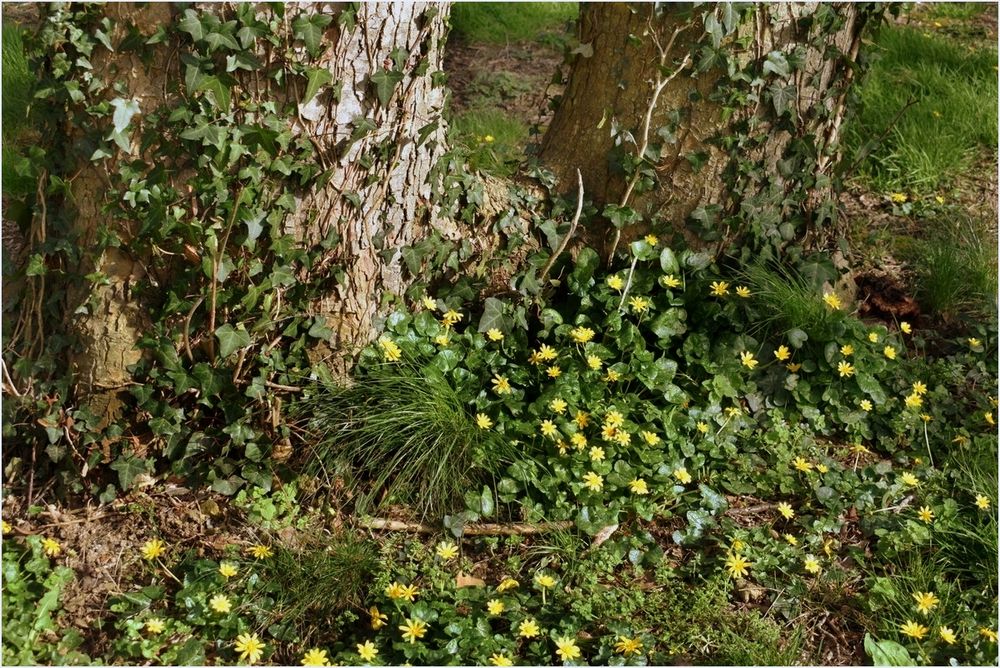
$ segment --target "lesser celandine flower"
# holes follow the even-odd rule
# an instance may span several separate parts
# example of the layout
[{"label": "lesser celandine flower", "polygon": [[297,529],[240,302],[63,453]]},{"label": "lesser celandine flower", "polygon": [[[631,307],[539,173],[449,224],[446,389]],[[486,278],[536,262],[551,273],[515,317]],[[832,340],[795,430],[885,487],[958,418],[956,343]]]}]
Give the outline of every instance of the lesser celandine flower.
[{"label": "lesser celandine flower", "polygon": [[908,486],[915,486],[919,485],[919,479],[913,474],[909,472],[904,472],[900,477],[900,481],[904,484]]},{"label": "lesser celandine flower", "polygon": [[209,600],[209,607],[215,612],[221,614],[225,614],[230,612],[232,608],[231,600],[226,596],[222,594],[217,594]]},{"label": "lesser celandine flower", "polygon": [[915,393],[907,395],[904,400],[905,405],[910,408],[917,408],[921,406],[923,402],[922,397]]},{"label": "lesser celandine flower", "polygon": [[615,651],[625,656],[639,653],[642,648],[642,641],[638,638],[630,638],[623,636],[618,636],[615,645]]},{"label": "lesser celandine flower", "polygon": [[419,619],[409,618],[405,624],[398,626],[399,630],[403,631],[402,638],[411,644],[415,643],[417,639],[421,638],[426,634],[427,626],[425,622]]},{"label": "lesser celandine flower", "polygon": [[648,491],[648,486],[645,480],[638,478],[632,480],[629,484],[630,489],[634,494],[639,495],[647,495],[649,490]]},{"label": "lesser celandine flower", "polygon": [[62,547],[56,540],[49,538],[44,538],[41,543],[43,551],[48,557],[56,557],[60,555],[62,551]]},{"label": "lesser celandine flower", "polygon": [[453,559],[457,556],[459,551],[457,546],[453,543],[449,541],[438,543],[436,549],[436,553],[438,557],[445,561],[449,561]]},{"label": "lesser celandine flower", "polygon": [[401,349],[396,343],[388,339],[380,339],[379,344],[383,351],[383,355],[385,359],[391,362],[398,361],[401,357]]},{"label": "lesser celandine flower", "polygon": [[442,321],[445,327],[450,327],[456,324],[461,321],[465,316],[453,309],[449,309],[443,316]]},{"label": "lesser celandine flower", "polygon": [[501,375],[497,375],[491,380],[496,394],[501,395],[511,394],[512,389],[507,378]]},{"label": "lesser celandine flower", "polygon": [[601,358],[595,355],[587,355],[586,359],[588,367],[592,370],[600,370],[603,364]]},{"label": "lesser celandine flower", "polygon": [[312,648],[305,652],[301,660],[301,665],[306,666],[329,666],[329,660],[327,656],[326,651],[318,648]]},{"label": "lesser celandine flower", "polygon": [[735,293],[742,298],[749,298],[751,295],[749,288],[745,286],[737,286],[735,289]]},{"label": "lesser celandine flower", "polygon": [[672,274],[668,274],[663,276],[659,279],[660,283],[665,287],[670,288],[676,288],[681,286],[682,284],[681,280],[677,278]]},{"label": "lesser celandine flower", "polygon": [[594,330],[583,326],[579,326],[570,331],[570,335],[574,342],[581,344],[589,342],[595,335]]},{"label": "lesser celandine flower", "polygon": [[907,322],[904,321],[899,324],[900,331],[905,334],[910,334],[912,331],[911,325]]},{"label": "lesser celandine flower", "polygon": [[158,539],[153,539],[148,541],[142,546],[141,551],[142,557],[146,560],[151,561],[162,555],[165,551],[164,544]]},{"label": "lesser celandine flower", "polygon": [[560,398],[554,398],[549,404],[549,408],[555,413],[560,415],[565,412],[567,406],[567,402]]},{"label": "lesser celandine flower", "polygon": [[753,353],[748,351],[744,351],[740,353],[741,361],[742,365],[752,369],[758,365],[758,361],[754,357]]},{"label": "lesser celandine flower", "polygon": [[486,333],[488,339],[495,342],[503,340],[504,335],[499,329],[493,328],[489,328]]},{"label": "lesser celandine flower", "polygon": [[987,627],[981,627],[979,630],[979,635],[987,639],[992,642],[996,643],[998,638],[997,633],[993,630]]},{"label": "lesser celandine flower", "polygon": [[515,579],[507,577],[502,580],[497,587],[497,591],[502,593],[511,589],[519,588],[519,583]]},{"label": "lesser celandine flower", "polygon": [[13,531],[13,526],[4,519],[2,522],[2,533],[5,535]]},{"label": "lesser celandine flower", "polygon": [[799,456],[793,460],[792,464],[795,469],[802,472],[806,472],[811,471],[813,467],[812,463]]},{"label": "lesser celandine flower", "polygon": [[841,346],[840,353],[845,357],[853,355],[854,349],[851,344],[846,344]]},{"label": "lesser celandine flower", "polygon": [[481,429],[485,430],[489,429],[493,426],[493,422],[491,418],[487,415],[482,413],[477,413],[476,420],[477,426]]},{"label": "lesser celandine flower", "polygon": [[634,312],[642,314],[649,310],[651,305],[651,301],[640,296],[634,296],[629,299],[629,304]]},{"label": "lesser celandine flower", "polygon": [[543,436],[550,437],[554,437],[558,433],[558,429],[554,423],[550,420],[543,420],[540,426],[540,430]]},{"label": "lesser celandine flower", "polygon": [[579,432],[573,433],[570,438],[570,441],[574,446],[577,450],[582,450],[587,444],[587,440],[585,436]]},{"label": "lesser celandine flower", "polygon": [[803,560],[803,566],[806,571],[812,574],[818,574],[821,570],[821,566],[819,560],[815,557],[811,555],[807,555]]},{"label": "lesser celandine flower", "polygon": [[849,377],[855,374],[855,367],[851,364],[845,361],[839,361],[837,369],[840,377]]},{"label": "lesser celandine flower", "polygon": [[868,340],[872,343],[877,343],[879,340],[879,336],[877,332],[870,332],[868,335]]},{"label": "lesser celandine flower", "polygon": [[651,246],[656,246],[659,240],[657,236],[652,234],[644,236],[644,240]]},{"label": "lesser celandine flower", "polygon": [[789,348],[784,345],[780,345],[774,352],[775,358],[779,361],[784,361],[788,359],[791,355]]},{"label": "lesser celandine flower", "polygon": [[990,508],[990,502],[989,498],[981,494],[978,494],[975,501],[976,505],[979,509],[986,510]]},{"label": "lesser celandine flower", "polygon": [[505,654],[501,652],[492,654],[489,658],[490,664],[494,666],[513,666],[513,660]]},{"label": "lesser celandine flower", "polygon": [[673,476],[682,484],[687,484],[692,481],[692,477],[685,467],[681,467],[673,471]]},{"label": "lesser celandine flower", "polygon": [[425,308],[431,311],[435,311],[437,309],[437,305],[434,299],[426,295],[420,300]]},{"label": "lesser celandine flower", "polygon": [[165,624],[162,619],[155,617],[148,618],[145,623],[145,630],[151,634],[161,634],[165,629]]},{"label": "lesser celandine flower", "polygon": [[919,640],[923,638],[930,630],[926,627],[910,620],[908,620],[903,624],[901,625],[900,630],[906,636]]},{"label": "lesser celandine flower", "polygon": [[932,522],[935,516],[933,510],[928,506],[922,506],[918,511],[918,517],[923,521],[928,524]]},{"label": "lesser celandine flower", "polygon": [[624,280],[620,276],[616,275],[612,275],[607,278],[606,282],[609,287],[615,290],[622,290],[624,287]]},{"label": "lesser celandine flower", "polygon": [[589,456],[592,462],[599,462],[604,460],[605,456],[605,451],[602,447],[596,446],[590,447]]},{"label": "lesser celandine flower", "polygon": [[266,647],[265,643],[260,640],[256,633],[244,633],[236,637],[235,648],[239,654],[239,658],[251,664],[255,663],[261,658]]},{"label": "lesser celandine flower", "polygon": [[600,491],[603,487],[603,477],[592,471],[587,473],[583,476],[584,486],[588,489],[595,492]]},{"label": "lesser celandine flower", "polygon": [[363,661],[370,662],[375,660],[379,652],[376,646],[372,641],[369,640],[364,643],[360,643],[356,644],[356,650],[359,656]]},{"label": "lesser celandine flower", "polygon": [[560,637],[556,639],[557,650],[556,651],[557,655],[565,661],[571,661],[581,657],[581,650],[576,644],[574,640],[568,637]]},{"label": "lesser celandine flower", "polygon": [[710,430],[709,425],[705,422],[701,421],[696,424],[696,428],[700,433],[704,434],[708,434]]},{"label": "lesser celandine flower", "polygon": [[955,644],[956,640],[956,636],[953,630],[946,626],[942,626],[939,630],[939,636],[945,643],[950,644]]},{"label": "lesser celandine flower", "polygon": [[561,376],[562,372],[561,368],[557,365],[553,365],[548,368],[546,372],[549,378],[557,378]]},{"label": "lesser celandine flower", "polygon": [[238,574],[238,569],[236,565],[230,562],[222,562],[219,566],[219,572],[223,577],[227,579],[234,576]]},{"label": "lesser celandine flower", "polygon": [[385,614],[380,612],[376,606],[371,606],[368,611],[370,618],[370,624],[372,629],[376,631],[385,626],[388,620],[388,616]]},{"label": "lesser celandine flower", "polygon": [[490,599],[487,603],[487,610],[489,615],[495,616],[499,615],[503,613],[505,609],[505,605],[502,600],[496,599]]},{"label": "lesser celandine flower", "polygon": [[798,539],[794,535],[790,534],[784,534],[783,538],[787,542],[792,546],[798,546]]},{"label": "lesser celandine flower", "polygon": [[271,547],[263,545],[254,545],[248,549],[250,555],[257,559],[263,559],[270,558],[273,554]]},{"label": "lesser celandine flower", "polygon": [[711,295],[719,297],[726,296],[724,295],[728,294],[729,283],[724,281],[713,281],[710,286],[710,291]]},{"label": "lesser celandine flower", "polygon": [[830,292],[824,294],[823,299],[824,303],[831,308],[835,310],[839,310],[842,306],[841,300],[839,298],[835,293]]},{"label": "lesser celandine flower", "polygon": [[530,638],[538,636],[540,632],[540,628],[535,620],[530,618],[522,621],[518,627],[518,636],[523,637]]},{"label": "lesser celandine flower", "polygon": [[862,399],[859,403],[860,408],[865,411],[868,412],[872,410],[873,406],[870,400],[866,399]]},{"label": "lesser celandine flower", "polygon": [[725,563],[727,569],[731,576],[736,579],[742,579],[748,572],[752,564],[741,555],[733,553],[729,555]]},{"label": "lesser celandine flower", "polygon": [[884,355],[887,359],[894,360],[896,357],[896,350],[891,346],[885,346],[883,351]]},{"label": "lesser celandine flower", "polygon": [[659,436],[654,433],[648,431],[642,430],[640,434],[646,443],[651,446],[656,446],[661,440]]},{"label": "lesser celandine flower", "polygon": [[787,519],[791,519],[794,517],[795,513],[790,504],[786,502],[781,502],[777,504],[777,510],[783,517]]},{"label": "lesser celandine flower", "polygon": [[941,602],[933,592],[917,592],[912,594],[912,596],[916,602],[916,608],[919,613],[926,615],[936,607]]},{"label": "lesser celandine flower", "polygon": [[410,602],[413,602],[418,592],[417,588],[413,585],[403,585],[396,580],[386,587],[385,594],[392,599],[404,599]]}]

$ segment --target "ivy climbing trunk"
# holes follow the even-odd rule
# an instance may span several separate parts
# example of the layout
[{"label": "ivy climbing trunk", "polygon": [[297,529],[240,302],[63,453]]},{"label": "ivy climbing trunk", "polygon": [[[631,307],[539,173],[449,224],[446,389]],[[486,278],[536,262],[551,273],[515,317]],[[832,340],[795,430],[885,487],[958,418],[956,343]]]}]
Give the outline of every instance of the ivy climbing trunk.
[{"label": "ivy climbing trunk", "polygon": [[[837,159],[837,138],[868,11],[849,3],[761,3],[739,9],[728,3],[713,5],[590,3],[581,6],[580,43],[567,86],[542,144],[541,158],[567,192],[573,189],[580,168],[586,193],[598,204],[612,206],[604,214],[631,239],[651,228],[683,231],[689,243],[720,242],[720,246],[747,232],[787,242],[803,231],[796,225],[829,215],[816,193],[826,188]],[[617,239],[613,228],[590,232],[609,254]]]}]

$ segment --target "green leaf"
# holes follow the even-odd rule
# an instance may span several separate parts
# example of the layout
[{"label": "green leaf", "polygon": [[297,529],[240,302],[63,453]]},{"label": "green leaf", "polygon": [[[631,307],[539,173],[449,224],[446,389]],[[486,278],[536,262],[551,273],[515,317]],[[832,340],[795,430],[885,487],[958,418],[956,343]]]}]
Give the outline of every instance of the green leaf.
[{"label": "green leaf", "polygon": [[482,333],[494,328],[506,333],[510,328],[509,323],[504,315],[504,301],[491,297],[485,300],[484,305],[484,311],[479,323],[478,331]]},{"label": "green leaf", "polygon": [[292,25],[294,37],[304,43],[309,54],[314,58],[318,56],[320,52],[320,46],[324,28],[332,21],[332,17],[324,14],[317,14],[309,15],[302,13],[294,20]]},{"label": "green leaf", "polygon": [[775,111],[779,115],[784,114],[789,108],[791,104],[795,99],[798,91],[794,85],[784,86],[776,82],[768,88]]},{"label": "green leaf", "polygon": [[660,263],[661,269],[664,273],[673,274],[679,273],[680,269],[678,261],[673,251],[670,248],[666,247],[660,252]]},{"label": "green leaf", "polygon": [[481,514],[484,517],[488,517],[492,516],[494,510],[495,504],[493,492],[489,487],[484,485],[482,490],[480,502]]},{"label": "green leaf", "polygon": [[113,131],[116,133],[122,133],[130,124],[133,117],[141,112],[137,100],[125,100],[121,98],[114,98],[110,103],[115,109],[112,120],[113,124]]},{"label": "green leaf", "polygon": [[224,112],[228,112],[230,107],[231,97],[230,88],[226,85],[216,76],[204,76],[197,86],[197,90],[205,92],[207,97],[219,108]]},{"label": "green leaf", "polygon": [[568,284],[571,290],[578,294],[584,294],[590,286],[594,274],[600,264],[600,260],[599,256],[595,250],[589,247],[583,247],[577,255],[574,268],[568,278]]},{"label": "green leaf", "polygon": [[135,457],[131,455],[125,455],[120,457],[110,464],[110,468],[118,472],[120,488],[124,490],[130,489],[137,475],[147,472],[149,461],[145,459]]},{"label": "green leaf", "polygon": [[787,337],[790,344],[796,349],[800,349],[808,339],[807,333],[800,329],[796,328],[791,330],[787,333]]},{"label": "green leaf", "polygon": [[224,358],[228,356],[239,349],[250,345],[250,336],[241,322],[236,329],[228,323],[216,329],[215,334],[219,341],[220,347],[220,356]]},{"label": "green leaf", "polygon": [[872,658],[874,666],[906,666],[915,664],[905,647],[895,641],[889,640],[877,640],[867,633],[864,635],[864,646],[866,653]]},{"label": "green leaf", "polygon": [[674,308],[666,311],[657,317],[650,325],[653,332],[660,339],[667,339],[684,334],[687,330],[685,321],[687,314],[685,310]]},{"label": "green leaf", "polygon": [[201,41],[204,37],[204,30],[198,12],[192,9],[185,10],[183,18],[178,23],[178,29],[182,32],[188,33],[191,37],[193,41]]},{"label": "green leaf", "polygon": [[332,74],[328,69],[322,68],[309,68],[306,75],[307,79],[307,84],[304,96],[302,100],[303,104],[307,103],[313,99],[321,87],[332,81]]},{"label": "green leaf", "polygon": [[391,71],[381,70],[370,76],[370,80],[375,89],[378,100],[383,107],[387,107],[390,101],[396,86],[403,78],[403,73],[396,71]]}]

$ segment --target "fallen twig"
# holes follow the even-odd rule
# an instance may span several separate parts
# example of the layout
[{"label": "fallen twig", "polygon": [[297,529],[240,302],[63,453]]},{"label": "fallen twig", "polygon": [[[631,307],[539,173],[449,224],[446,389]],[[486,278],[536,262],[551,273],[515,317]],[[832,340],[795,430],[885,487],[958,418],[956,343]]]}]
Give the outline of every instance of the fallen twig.
[{"label": "fallen twig", "polygon": [[568,231],[562,240],[559,247],[549,259],[542,271],[539,280],[539,284],[543,284],[549,272],[557,259],[565,250],[571,237],[574,235],[582,213],[584,193],[584,189],[582,175],[579,169],[577,169],[578,181],[578,200],[575,214]]}]

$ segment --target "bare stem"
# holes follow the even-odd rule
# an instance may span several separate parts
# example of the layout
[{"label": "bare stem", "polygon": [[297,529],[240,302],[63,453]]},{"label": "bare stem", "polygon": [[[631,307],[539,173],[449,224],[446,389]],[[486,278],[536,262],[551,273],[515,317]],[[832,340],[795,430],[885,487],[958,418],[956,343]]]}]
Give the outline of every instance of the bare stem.
[{"label": "bare stem", "polygon": [[578,198],[576,211],[568,231],[562,240],[559,247],[556,251],[549,259],[544,268],[540,276],[539,283],[543,284],[547,276],[558,257],[565,251],[570,239],[574,234],[577,228],[582,212],[584,191],[581,171],[577,168],[578,182]]}]

